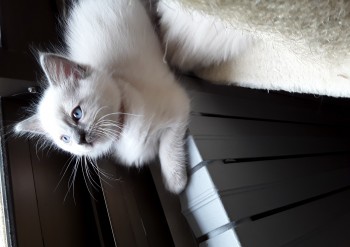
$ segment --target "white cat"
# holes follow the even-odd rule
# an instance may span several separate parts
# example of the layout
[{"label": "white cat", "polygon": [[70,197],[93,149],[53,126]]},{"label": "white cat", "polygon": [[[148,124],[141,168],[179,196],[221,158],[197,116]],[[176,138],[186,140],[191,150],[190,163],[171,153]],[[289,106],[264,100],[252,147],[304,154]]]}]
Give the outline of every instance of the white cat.
[{"label": "white cat", "polygon": [[155,158],[159,154],[164,181],[170,192],[179,193],[185,188],[187,180],[185,165],[184,138],[189,112],[189,100],[185,92],[178,84],[172,73],[163,61],[163,53],[153,27],[142,4],[134,0],[86,0],[74,5],[68,18],[66,34],[67,52],[60,54],[40,53],[40,62],[49,83],[36,109],[36,114],[15,125],[15,131],[22,134],[29,133],[43,136],[53,142],[60,148],[77,156],[92,160],[111,154],[127,166],[141,166]]}]

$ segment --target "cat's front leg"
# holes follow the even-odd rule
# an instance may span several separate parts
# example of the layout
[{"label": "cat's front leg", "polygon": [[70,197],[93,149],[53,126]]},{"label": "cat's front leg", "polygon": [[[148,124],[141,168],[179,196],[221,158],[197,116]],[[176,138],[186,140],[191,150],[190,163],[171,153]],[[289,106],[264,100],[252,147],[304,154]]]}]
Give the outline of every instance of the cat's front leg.
[{"label": "cat's front leg", "polygon": [[164,183],[168,190],[174,193],[178,194],[183,191],[187,183],[186,162],[186,157],[184,145],[184,138],[186,130],[186,124],[180,123],[172,127],[165,130],[160,139],[159,155]]}]

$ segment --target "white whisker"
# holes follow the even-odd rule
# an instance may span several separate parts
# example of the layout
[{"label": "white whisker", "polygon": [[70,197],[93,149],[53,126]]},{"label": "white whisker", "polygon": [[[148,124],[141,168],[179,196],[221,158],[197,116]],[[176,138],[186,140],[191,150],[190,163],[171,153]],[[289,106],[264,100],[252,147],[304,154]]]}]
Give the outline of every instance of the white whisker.
[{"label": "white whisker", "polygon": [[[89,169],[89,165],[86,161],[85,166],[85,168],[87,176],[91,185],[92,185],[93,189],[98,190],[100,188],[102,187],[95,181],[95,180],[91,174],[90,167]],[[89,158],[87,156],[87,159],[91,165],[91,162]]]},{"label": "white whisker", "polygon": [[[56,187],[55,186],[55,191],[56,191],[62,181],[68,170],[72,162],[75,157],[72,154],[71,156],[67,161],[63,167],[60,174],[62,174],[60,179]],[[67,168],[64,169],[64,167],[65,167]]]},{"label": "white whisker", "polygon": [[92,166],[95,171],[97,171],[98,176],[99,174],[100,179],[101,179],[106,183],[108,184],[106,180],[103,179],[100,175],[101,175],[107,179],[110,180],[115,180],[113,181],[120,180],[113,177],[113,176],[103,170],[104,169],[99,168],[96,162],[97,161],[90,158],[90,161]]},{"label": "white whisker", "polygon": [[92,121],[93,123],[95,120],[97,115],[102,109],[107,108],[107,106],[103,106],[99,108],[94,114]]},{"label": "white whisker", "polygon": [[67,197],[70,190],[72,189],[74,204],[75,202],[75,187],[74,183],[76,178],[77,171],[79,166],[79,161],[80,163],[81,159],[80,157],[76,157],[76,161],[70,177],[68,182],[68,186],[69,186],[66,194],[64,198],[64,202],[65,201]]},{"label": "white whisker", "polygon": [[[88,182],[88,178],[86,177],[88,177],[86,167],[87,169],[87,163],[86,156],[84,156],[84,161],[85,163],[83,167],[83,162],[81,163],[81,167],[83,175],[83,178],[88,191],[91,197],[96,201],[97,201],[95,197],[94,198],[92,191],[91,193],[90,187]],[[89,181],[90,183],[91,185],[91,181]]]},{"label": "white whisker", "polygon": [[135,114],[128,113],[118,112],[112,112],[114,113],[110,113],[105,115],[98,119],[98,121],[103,119],[109,116],[114,115],[124,115],[137,117],[141,117],[143,115]]},{"label": "white whisker", "polygon": [[109,124],[105,123],[107,124],[100,124],[99,127],[115,127],[119,129],[123,129],[122,128],[120,125],[114,124]]}]

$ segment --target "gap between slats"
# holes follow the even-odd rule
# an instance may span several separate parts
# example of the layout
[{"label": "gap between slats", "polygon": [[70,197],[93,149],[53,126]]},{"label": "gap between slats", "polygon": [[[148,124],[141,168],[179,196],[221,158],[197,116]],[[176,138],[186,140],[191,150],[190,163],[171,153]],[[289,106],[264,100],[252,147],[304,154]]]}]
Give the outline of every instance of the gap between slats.
[{"label": "gap between slats", "polygon": [[271,210],[238,220],[234,221],[219,227],[212,231],[208,233],[197,238],[197,243],[201,243],[209,239],[219,235],[232,228],[235,228],[243,224],[244,224],[260,220],[264,218],[272,216],[298,207],[327,198],[341,193],[346,191],[350,191],[350,185],[342,188],[316,196],[297,202]]},{"label": "gap between slats", "polygon": [[[246,162],[267,161],[279,160],[292,159],[306,158],[313,157],[335,156],[341,155],[345,155],[349,154],[350,156],[350,151],[339,151],[337,152],[330,152],[318,153],[302,154],[286,155],[268,156],[254,157],[234,158],[230,158],[222,159],[222,162],[225,164],[242,163]],[[197,171],[203,167],[213,162],[215,160],[206,160],[201,162],[197,165],[192,168],[189,172],[191,174],[195,173]]]},{"label": "gap between slats", "polygon": [[310,126],[323,126],[328,127],[343,126],[337,123],[335,124],[319,122],[304,122],[300,121],[284,120],[275,119],[267,118],[247,117],[239,116],[232,116],[217,114],[210,113],[196,112],[191,112],[191,116],[196,116],[214,118],[229,119],[246,120],[253,121],[268,122],[275,123],[294,124]]}]

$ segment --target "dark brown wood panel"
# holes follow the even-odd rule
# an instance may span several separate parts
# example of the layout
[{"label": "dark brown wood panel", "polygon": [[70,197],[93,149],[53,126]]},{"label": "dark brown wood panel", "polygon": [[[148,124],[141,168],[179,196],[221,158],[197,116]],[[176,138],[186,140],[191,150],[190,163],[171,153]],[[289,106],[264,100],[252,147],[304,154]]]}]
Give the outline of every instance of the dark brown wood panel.
[{"label": "dark brown wood panel", "polygon": [[215,85],[195,78],[185,77],[181,79],[183,84],[188,90],[189,94],[192,99],[192,111],[196,114],[200,114],[252,119],[271,120],[277,121],[338,125],[346,125],[350,124],[350,116],[348,113],[350,110],[350,99],[342,98],[336,98],[303,94],[294,94],[283,92],[250,89],[224,85]]},{"label": "dark brown wood panel", "polygon": [[36,0],[30,1],[20,0],[16,1],[4,0],[0,2],[1,45],[0,52],[0,77],[4,77],[28,80],[32,81],[37,80],[41,73],[36,60],[36,50],[46,50],[52,48],[54,44],[59,44],[59,35],[58,10],[55,0]]},{"label": "dark brown wood panel", "polygon": [[[325,226],[333,223],[334,221],[344,217],[350,213],[350,194],[349,190],[323,199],[315,201],[305,205],[298,207],[252,222],[248,222],[237,227],[236,231],[240,239],[245,246],[254,247],[259,247],[264,246],[275,247],[284,246],[311,233],[316,230]],[[349,243],[350,239],[349,234],[343,241]],[[348,232],[350,228],[347,226]]]},{"label": "dark brown wood panel", "polygon": [[126,247],[131,246],[159,247],[168,246],[175,246],[171,235],[161,206],[150,174],[147,168],[140,170],[134,168],[128,169],[115,162],[108,160],[103,160],[99,162],[101,168],[116,179],[115,181],[102,181],[103,191],[114,235],[116,246]]},{"label": "dark brown wood panel", "polygon": [[[18,247],[46,246],[47,247],[75,246],[100,246],[101,241],[105,241],[98,235],[98,229],[97,218],[95,217],[90,194],[87,189],[82,174],[78,172],[74,188],[74,196],[73,194],[73,186],[67,194],[69,188],[68,183],[72,167],[68,171],[64,176],[62,172],[65,168],[69,157],[56,151],[47,149],[40,150],[40,140],[33,139],[29,141],[25,139],[7,135],[5,145],[2,150],[6,152],[6,158],[5,162],[9,172],[11,195],[14,207],[10,209],[13,215],[16,243]],[[8,128],[11,128],[14,122],[18,121],[23,112],[22,107],[26,105],[28,101],[22,101],[13,97],[2,99],[2,117],[4,121],[6,132],[9,132]],[[104,203],[102,196],[99,203]],[[109,223],[107,222],[107,232],[109,229]],[[59,185],[59,182],[62,176],[64,177]]]}]

